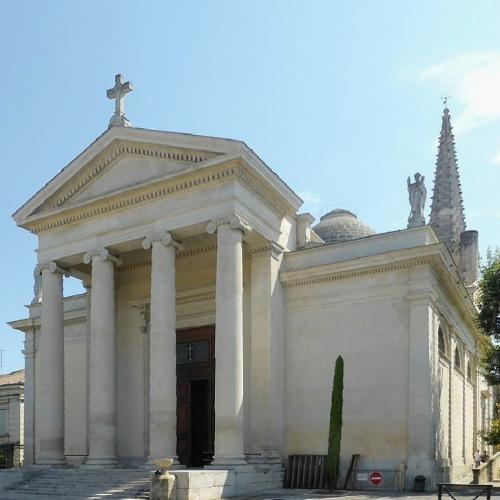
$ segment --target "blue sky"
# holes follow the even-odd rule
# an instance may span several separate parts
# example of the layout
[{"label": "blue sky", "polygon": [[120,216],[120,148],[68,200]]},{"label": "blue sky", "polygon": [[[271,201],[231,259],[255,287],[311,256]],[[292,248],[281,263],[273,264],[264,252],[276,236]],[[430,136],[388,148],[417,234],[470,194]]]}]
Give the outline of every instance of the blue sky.
[{"label": "blue sky", "polygon": [[[127,98],[126,113],[134,126],[243,139],[306,201],[304,209],[316,216],[338,206],[353,209],[360,218],[381,232],[405,227],[409,211],[405,178],[418,170],[425,175],[430,193],[442,110],[440,97],[448,92],[455,133],[468,228],[480,230],[481,251],[489,245],[500,245],[500,46],[500,10],[496,1],[360,1],[309,0],[219,1],[49,1],[3,2],[0,20],[1,92],[0,211],[2,282],[0,309],[0,349],[5,349],[3,372],[23,367],[22,335],[10,329],[4,322],[25,316],[32,296],[32,271],[35,264],[35,238],[14,225],[10,215],[105,129],[114,107],[104,94],[113,84],[115,73],[122,72],[136,87]],[[68,281],[67,294],[78,289]]]}]

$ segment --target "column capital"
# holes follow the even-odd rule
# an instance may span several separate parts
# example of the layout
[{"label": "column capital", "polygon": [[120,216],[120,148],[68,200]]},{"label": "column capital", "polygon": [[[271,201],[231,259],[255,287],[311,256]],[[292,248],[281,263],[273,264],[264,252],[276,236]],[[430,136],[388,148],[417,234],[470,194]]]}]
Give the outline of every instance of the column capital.
[{"label": "column capital", "polygon": [[39,273],[39,275],[43,272],[41,271],[47,270],[53,273],[59,273],[64,275],[68,278],[70,274],[69,274],[68,270],[62,268],[58,266],[56,262],[52,261],[42,263],[38,263],[35,268],[35,274]]},{"label": "column capital", "polygon": [[169,232],[165,231],[166,232],[153,233],[145,237],[142,242],[142,247],[146,250],[150,249],[154,244],[160,244],[164,246],[172,245],[177,251],[182,251],[184,247],[181,242],[176,241]]},{"label": "column capital", "polygon": [[230,214],[232,215],[219,217],[211,220],[207,227],[207,231],[209,234],[213,234],[217,232],[219,226],[224,225],[229,225],[233,229],[242,231],[245,236],[250,234],[252,231],[252,227],[249,222],[238,214]]},{"label": "column capital", "polygon": [[82,261],[86,264],[90,264],[94,258],[99,258],[103,261],[108,260],[112,262],[117,266],[121,265],[123,261],[121,258],[110,253],[108,249],[104,247],[100,247],[89,250],[85,253]]}]

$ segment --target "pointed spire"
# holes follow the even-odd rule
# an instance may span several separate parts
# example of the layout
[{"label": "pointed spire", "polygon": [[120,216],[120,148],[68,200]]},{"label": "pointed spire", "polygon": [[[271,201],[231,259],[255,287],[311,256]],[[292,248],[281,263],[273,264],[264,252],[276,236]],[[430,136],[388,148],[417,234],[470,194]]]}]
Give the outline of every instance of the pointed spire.
[{"label": "pointed spire", "polygon": [[453,254],[458,254],[461,233],[466,229],[461,188],[455,149],[455,145],[450,118],[449,110],[446,106],[443,113],[441,133],[439,141],[430,218],[430,224],[440,240],[446,243]]}]

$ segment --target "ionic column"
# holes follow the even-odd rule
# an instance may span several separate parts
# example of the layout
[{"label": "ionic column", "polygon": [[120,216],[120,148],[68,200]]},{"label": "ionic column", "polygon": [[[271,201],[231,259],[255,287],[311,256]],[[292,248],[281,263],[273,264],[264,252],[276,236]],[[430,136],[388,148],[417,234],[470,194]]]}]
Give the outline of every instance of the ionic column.
[{"label": "ionic column", "polygon": [[42,305],[39,350],[40,374],[40,384],[37,391],[39,413],[37,416],[40,448],[37,463],[51,465],[64,464],[64,323],[63,300],[63,271],[53,261],[40,266],[42,277]]},{"label": "ionic column", "polygon": [[92,291],[90,299],[90,366],[89,389],[89,455],[85,465],[96,467],[109,466],[116,464],[116,338],[115,311],[115,293],[114,264],[121,265],[121,259],[110,254],[107,249],[103,248],[87,252],[83,257],[86,264],[92,263]]},{"label": "ionic column", "polygon": [[169,233],[164,233],[145,238],[142,244],[144,249],[152,248],[151,285],[150,324],[150,336],[149,431],[149,463],[154,463],[154,459],[165,458],[172,458],[177,462],[176,448],[177,428],[176,367],[176,300],[175,277],[175,254],[177,248],[181,248],[180,244],[173,239]]},{"label": "ionic column", "polygon": [[233,216],[213,221],[206,227],[209,233],[217,233],[216,310],[215,356],[216,360],[215,377],[215,454],[212,466],[235,465],[245,463],[244,454],[243,378],[243,275],[242,242],[243,232],[250,232],[250,226],[241,217]]}]

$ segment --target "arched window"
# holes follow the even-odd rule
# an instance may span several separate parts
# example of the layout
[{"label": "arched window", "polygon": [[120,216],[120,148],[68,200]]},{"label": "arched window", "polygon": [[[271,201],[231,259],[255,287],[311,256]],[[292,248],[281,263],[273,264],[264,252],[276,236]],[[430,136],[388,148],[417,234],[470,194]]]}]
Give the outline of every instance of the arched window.
[{"label": "arched window", "polygon": [[445,355],[447,354],[446,349],[446,342],[445,335],[441,327],[438,330],[438,347],[439,353]]},{"label": "arched window", "polygon": [[457,370],[461,370],[461,358],[460,351],[458,347],[456,347],[454,355],[454,365]]}]

